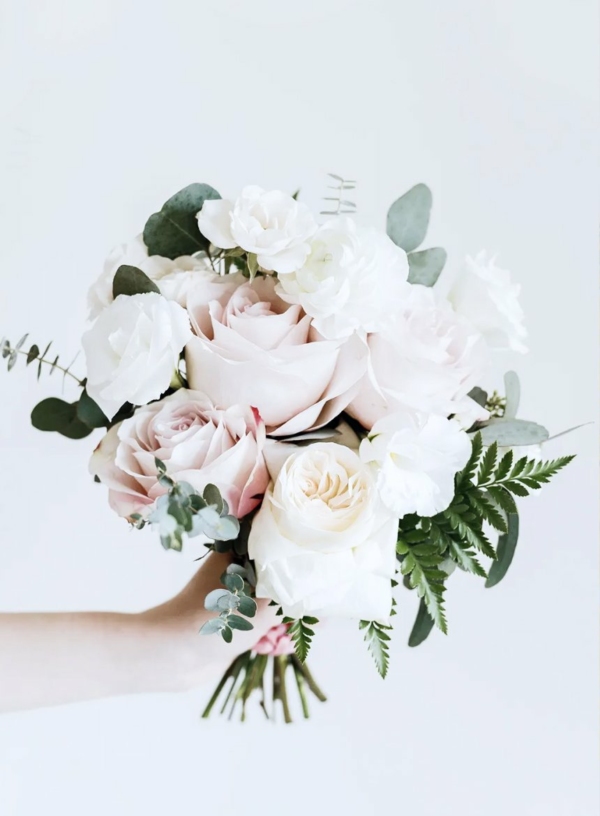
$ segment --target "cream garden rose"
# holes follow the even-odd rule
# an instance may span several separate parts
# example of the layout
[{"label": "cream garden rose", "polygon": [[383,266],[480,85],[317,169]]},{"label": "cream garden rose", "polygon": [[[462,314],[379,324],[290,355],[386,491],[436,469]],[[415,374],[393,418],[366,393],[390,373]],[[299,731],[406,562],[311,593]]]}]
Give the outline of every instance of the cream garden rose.
[{"label": "cream garden rose", "polygon": [[191,336],[190,323],[186,312],[181,306],[157,293],[147,293],[130,296],[120,295],[102,311],[90,329],[83,335],[82,342],[86,358],[87,378],[86,390],[109,418],[113,417],[124,403],[129,402],[135,405],[143,405],[160,397],[168,388],[177,366],[180,353]]},{"label": "cream garden rose", "polygon": [[431,288],[411,284],[408,298],[388,329],[369,336],[369,371],[347,411],[367,429],[384,416],[405,407],[445,417],[455,414],[468,416],[470,425],[477,418],[487,418],[488,414],[468,397],[468,393],[478,382],[486,367],[487,361],[486,345],[481,335],[467,320],[456,313],[450,304]]},{"label": "cream garden rose", "polygon": [[110,505],[120,516],[129,517],[134,513],[146,515],[159,496],[166,492],[157,479],[156,457],[165,463],[168,474],[178,481],[189,482],[200,494],[208,484],[215,484],[228,503],[231,514],[243,517],[259,504],[270,480],[263,456],[265,436],[264,425],[257,412],[248,406],[234,406],[225,410],[217,409],[205,394],[182,388],[162,400],[138,409],[132,417],[111,428],[96,449],[90,462],[90,471],[108,487]]},{"label": "cream garden rose", "polygon": [[490,348],[497,350],[511,350],[523,353],[527,352],[526,340],[527,334],[524,324],[524,315],[519,301],[520,285],[513,283],[509,272],[497,266],[494,258],[488,258],[484,251],[473,257],[467,256],[463,267],[452,284],[448,293],[448,298],[457,312],[467,318],[484,337]]},{"label": "cream garden rose", "polygon": [[302,267],[288,274],[280,274],[278,292],[286,302],[300,304],[313,319],[313,325],[325,337],[333,339],[347,336],[357,331],[363,334],[380,331],[390,324],[393,314],[400,309],[409,289],[407,282],[409,269],[406,253],[394,244],[385,233],[374,229],[360,229],[353,220],[346,216],[327,221],[318,231],[312,240],[310,254]]},{"label": "cream garden rose", "polygon": [[235,201],[217,199],[205,201],[198,215],[198,223],[201,233],[216,247],[227,249],[239,247],[257,256],[257,262],[263,270],[281,273],[290,272],[302,266],[310,250],[309,240],[316,230],[317,225],[309,208],[289,195],[279,191],[266,191],[257,186],[246,186]]},{"label": "cream garden rose", "polygon": [[249,556],[255,560],[257,579],[256,596],[272,598],[281,605],[285,614],[295,618],[306,615],[347,617],[385,622],[389,620],[392,603],[391,581],[395,574],[396,556],[397,520],[381,503],[371,471],[352,450],[336,443],[314,443],[290,456],[267,491],[263,504],[254,518],[249,539]]},{"label": "cream garden rose", "polygon": [[113,279],[118,268],[122,265],[131,265],[140,269],[157,284],[160,291],[167,299],[175,301],[185,308],[187,304],[187,296],[192,289],[211,285],[218,276],[213,271],[207,259],[203,256],[182,256],[173,260],[157,255],[150,256],[141,234],[132,241],[126,244],[121,244],[114,248],[106,260],[101,275],[88,291],[88,299],[89,319],[94,320],[113,300]]},{"label": "cream garden rose", "polygon": [[357,391],[359,382],[366,369],[367,347],[358,337],[342,340],[324,340],[311,326],[311,317],[304,314],[300,306],[286,304],[275,292],[276,282],[270,277],[258,277],[251,283],[244,283],[219,301],[213,299],[207,303],[203,293],[197,299],[190,295],[188,306],[195,335],[186,345],[186,365],[190,387],[206,391],[216,404],[226,407],[245,401],[257,407],[270,433],[278,435],[295,434],[326,424],[343,411]]},{"label": "cream garden rose", "polygon": [[372,467],[382,501],[398,518],[413,512],[426,518],[440,513],[450,505],[455,493],[454,476],[466,465],[472,450],[468,435],[455,420],[405,409],[386,416],[374,424],[368,437],[362,441],[360,449],[361,460]]}]

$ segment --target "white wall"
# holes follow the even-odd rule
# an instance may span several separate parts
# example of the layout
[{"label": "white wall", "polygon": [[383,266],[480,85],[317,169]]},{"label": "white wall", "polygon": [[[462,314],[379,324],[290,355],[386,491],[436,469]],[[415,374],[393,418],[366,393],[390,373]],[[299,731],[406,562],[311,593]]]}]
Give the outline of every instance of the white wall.
[{"label": "white wall", "polygon": [[[318,207],[326,170],[360,179],[356,196],[362,221],[382,224],[389,203],[418,180],[430,184],[436,200],[430,239],[446,247],[454,264],[465,252],[487,247],[521,280],[531,339],[531,355],[514,361],[524,384],[522,412],[556,431],[597,417],[596,198],[597,9],[593,0],[369,0],[238,1],[4,0],[1,25],[0,76],[3,87],[0,329],[15,341],[26,329],[39,344],[52,338],[66,358],[77,349],[84,318],[83,295],[112,245],[133,235],[170,194],[191,181],[206,181],[228,194],[251,182],[292,191],[300,184],[305,201]],[[114,700],[4,717],[0,722],[0,813],[4,816],[151,816],[168,813],[327,814],[405,813],[414,816],[590,816],[597,811],[597,425],[555,442],[549,453],[578,452],[577,461],[539,496],[523,503],[522,536],[513,570],[493,592],[459,575],[447,593],[451,632],[411,651],[405,644],[414,613],[414,597],[402,594],[388,681],[379,680],[353,626],[330,626],[315,645],[311,664],[332,698],[307,725],[272,728],[257,718],[244,728],[222,722],[199,723],[197,714],[208,688],[189,695]],[[189,557],[163,553],[154,539],[130,535],[85,473],[90,440],[78,443],[37,433],[29,427],[28,412],[38,398],[60,392],[59,379],[36,382],[33,370],[0,373],[0,608],[7,609],[141,608],[173,593],[194,569]]]}]

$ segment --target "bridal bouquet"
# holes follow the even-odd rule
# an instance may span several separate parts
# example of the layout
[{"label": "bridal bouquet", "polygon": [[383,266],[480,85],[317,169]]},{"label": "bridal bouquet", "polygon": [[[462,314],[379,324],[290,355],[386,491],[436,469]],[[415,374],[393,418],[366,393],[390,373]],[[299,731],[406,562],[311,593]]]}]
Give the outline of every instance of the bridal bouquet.
[{"label": "bridal bouquet", "polygon": [[207,549],[231,555],[221,586],[199,601],[214,615],[199,633],[231,641],[236,630],[251,630],[257,598],[269,598],[282,622],[232,663],[206,709],[206,717],[222,694],[224,711],[242,710],[255,690],[268,717],[279,702],[287,722],[293,716],[285,678],[294,675],[302,713],[308,717],[308,694],[325,699],[304,662],[320,621],[336,615],[356,621],[381,676],[387,675],[396,586],[400,582],[420,599],[409,645],[418,646],[435,626],[447,632],[443,595],[456,567],[495,585],[504,577],[515,552],[519,527],[516,501],[548,482],[572,457],[543,462],[540,447],[550,436],[541,425],[518,418],[519,382],[513,371],[505,375],[503,395],[484,391],[496,349],[527,351],[518,287],[494,259],[480,253],[440,277],[447,255],[441,247],[418,249],[425,238],[432,203],[429,189],[420,183],[392,204],[387,216],[387,231],[358,225],[347,197],[354,184],[335,175],[321,223],[298,197],[249,185],[231,201],[206,184],[192,184],[171,197],[147,222],[142,235],[114,250],[89,294],[90,326],[82,338],[87,373],[81,380],[46,349],[2,340],[1,350],[10,370],[21,355],[41,372],[45,364],[77,381],[78,399],[46,398],[32,410],[33,426],[78,440],[101,428],[104,433],[90,459],[90,473],[107,488],[110,507],[137,529],[151,524],[165,549],[181,550],[187,538],[201,535]]}]

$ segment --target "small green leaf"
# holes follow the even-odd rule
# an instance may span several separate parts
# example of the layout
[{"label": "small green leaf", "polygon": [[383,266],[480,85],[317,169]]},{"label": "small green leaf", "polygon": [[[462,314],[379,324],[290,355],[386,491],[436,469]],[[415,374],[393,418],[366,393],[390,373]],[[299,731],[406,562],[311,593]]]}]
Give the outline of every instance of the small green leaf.
[{"label": "small green leaf", "polygon": [[253,253],[248,253],[247,258],[247,263],[251,281],[254,279],[258,270],[258,262],[257,255]]},{"label": "small green leaf", "polygon": [[133,296],[131,295],[150,293],[160,293],[159,287],[141,270],[135,266],[127,265],[121,265],[117,270],[113,279],[113,297],[116,298],[120,295]]},{"label": "small green leaf", "polygon": [[236,629],[242,631],[249,631],[254,628],[253,624],[249,621],[235,614],[230,614],[227,619],[228,624],[232,629]]},{"label": "small green leaf", "polygon": [[72,439],[80,439],[89,435],[93,431],[80,420],[77,414],[77,403],[69,403],[57,398],[47,398],[36,405],[31,414],[31,420],[34,427],[42,431],[54,431]]},{"label": "small green leaf", "polygon": [[549,433],[546,428],[536,423],[526,420],[498,418],[489,420],[479,431],[484,445],[490,445],[495,441],[500,447],[525,446],[541,443],[548,439]]},{"label": "small green leaf", "polygon": [[239,600],[238,611],[243,615],[250,618],[255,616],[257,610],[257,606],[256,601],[252,598],[246,595],[241,595],[243,596],[239,596]]},{"label": "small green leaf", "polygon": [[38,358],[39,354],[39,349],[37,345],[33,344],[29,350],[27,356],[26,361],[26,365],[28,365],[36,359]]},{"label": "small green leaf", "polygon": [[429,614],[425,602],[421,598],[416,618],[407,644],[411,647],[416,647],[426,640],[435,625],[433,618]]},{"label": "small green leaf", "polygon": [[412,284],[418,284],[430,287],[435,284],[444,267],[447,258],[447,254],[445,250],[437,247],[415,252],[408,253],[409,271],[408,281]]},{"label": "small green leaf", "polygon": [[233,573],[226,573],[221,577],[221,581],[225,587],[233,592],[240,591],[244,589],[244,579],[240,575]]},{"label": "small green leaf", "polygon": [[84,388],[77,404],[77,416],[82,422],[90,428],[108,427],[109,420],[94,400],[89,395]]},{"label": "small green leaf", "polygon": [[18,358],[18,353],[15,349],[10,355],[8,360],[7,369],[9,372],[12,370],[16,363]]},{"label": "small green leaf", "polygon": [[218,513],[221,513],[223,509],[223,500],[219,488],[212,484],[208,484],[204,489],[203,494],[203,498],[207,505],[211,506],[215,506]]},{"label": "small green leaf", "polygon": [[215,634],[224,630],[227,626],[226,621],[220,617],[209,619],[203,626],[202,626],[199,633],[203,635],[210,635]]},{"label": "small green leaf", "polygon": [[510,514],[507,519],[507,532],[499,537],[497,549],[497,560],[493,562],[489,570],[488,577],[485,584],[486,588],[491,588],[500,582],[506,574],[512,562],[517,544],[519,532],[519,519],[518,514]]},{"label": "small green leaf", "polygon": [[395,244],[403,249],[408,253],[416,249],[423,241],[427,231],[432,203],[432,197],[431,192],[425,184],[417,184],[392,204],[387,216],[387,234]]},{"label": "small green leaf", "polygon": [[16,343],[15,350],[18,351],[21,349],[27,339],[27,337],[30,335],[26,334]]},{"label": "small green leaf", "polygon": [[390,637],[385,630],[389,631],[390,627],[384,626],[374,621],[360,621],[359,628],[365,632],[364,639],[373,658],[377,669],[381,677],[385,679],[389,665],[389,645]]},{"label": "small green leaf", "polygon": [[231,628],[227,627],[226,627],[221,630],[221,634],[223,639],[226,643],[231,643],[232,641],[233,633]]},{"label": "small green leaf", "polygon": [[172,259],[186,255],[191,255],[201,250],[207,250],[210,242],[200,233],[196,216],[206,200],[213,200],[221,198],[218,192],[208,185],[195,183],[184,188],[168,199],[159,212],[152,214],[145,225],[143,236],[149,255],[158,255]]}]

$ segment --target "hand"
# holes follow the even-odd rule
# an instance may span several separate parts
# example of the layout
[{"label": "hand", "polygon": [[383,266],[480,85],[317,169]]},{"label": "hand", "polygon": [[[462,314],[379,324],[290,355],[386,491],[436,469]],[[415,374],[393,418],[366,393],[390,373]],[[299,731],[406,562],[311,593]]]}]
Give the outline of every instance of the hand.
[{"label": "hand", "polygon": [[226,644],[219,635],[203,636],[198,634],[200,628],[213,614],[204,610],[204,598],[208,592],[220,586],[220,577],[229,563],[226,556],[211,553],[188,585],[174,598],[150,610],[136,614],[96,612],[0,614],[0,711],[27,709],[123,694],[185,690],[223,671],[238,654],[251,648],[278,619],[266,601],[259,601],[253,630],[247,632],[235,631],[232,644]]}]

